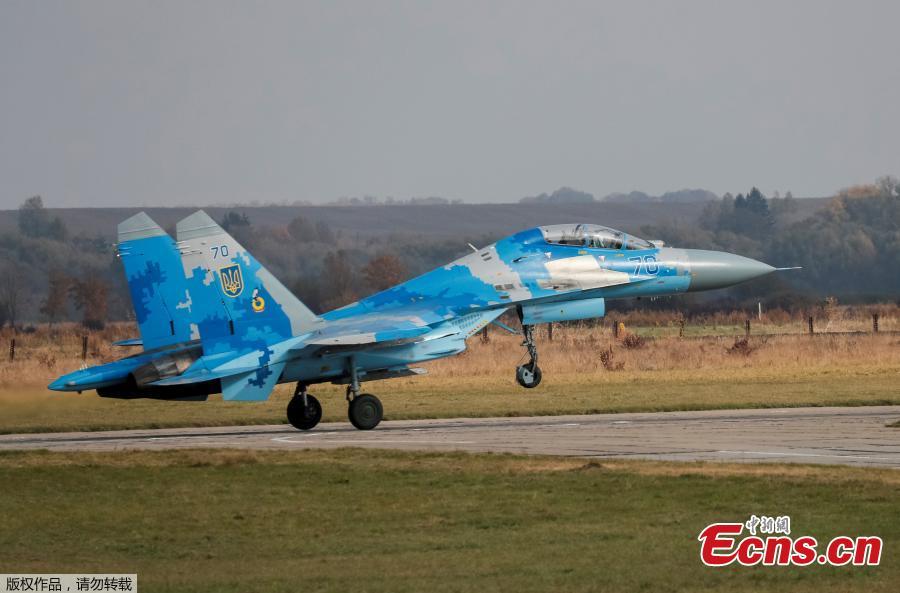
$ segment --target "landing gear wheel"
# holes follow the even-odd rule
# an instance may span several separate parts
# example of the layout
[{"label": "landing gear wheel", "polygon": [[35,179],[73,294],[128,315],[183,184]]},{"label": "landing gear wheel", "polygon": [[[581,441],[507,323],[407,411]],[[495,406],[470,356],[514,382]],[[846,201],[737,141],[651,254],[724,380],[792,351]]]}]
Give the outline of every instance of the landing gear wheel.
[{"label": "landing gear wheel", "polygon": [[349,403],[348,416],[351,423],[354,427],[360,430],[370,430],[376,427],[382,419],[383,415],[383,408],[379,399],[373,395],[369,394],[363,394],[353,398]]},{"label": "landing gear wheel", "polygon": [[306,405],[304,406],[302,395],[296,395],[290,401],[287,407],[287,417],[290,424],[300,430],[310,430],[318,424],[322,416],[322,408],[320,403],[313,395],[306,394]]},{"label": "landing gear wheel", "polygon": [[540,383],[542,378],[542,374],[541,370],[536,363],[532,362],[527,364],[516,367],[516,380],[520,386],[530,389],[537,387]]},{"label": "landing gear wheel", "polygon": [[[534,338],[533,326],[523,323],[522,327],[522,331],[524,338],[522,345],[526,347],[530,359],[528,363],[521,365],[516,368],[516,380],[520,386],[529,389],[537,387],[540,384],[542,377],[541,369],[537,366],[538,353]],[[522,319],[520,309],[520,320]]]}]

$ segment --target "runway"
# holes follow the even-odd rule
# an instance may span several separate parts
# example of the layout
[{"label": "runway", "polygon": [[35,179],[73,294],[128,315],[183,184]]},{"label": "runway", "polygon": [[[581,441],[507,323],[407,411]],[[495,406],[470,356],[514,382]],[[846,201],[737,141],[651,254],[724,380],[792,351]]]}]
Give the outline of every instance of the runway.
[{"label": "runway", "polygon": [[900,406],[770,409],[504,418],[386,421],[373,431],[358,431],[346,423],[326,423],[309,432],[300,432],[286,425],[162,429],[95,432],[0,435],[0,450],[44,449],[54,451],[94,451],[204,448],[297,449],[353,447],[390,449],[520,453],[601,458],[635,458],[678,461],[779,462],[833,464],[900,468],[900,428],[889,428],[885,425],[900,420]]}]

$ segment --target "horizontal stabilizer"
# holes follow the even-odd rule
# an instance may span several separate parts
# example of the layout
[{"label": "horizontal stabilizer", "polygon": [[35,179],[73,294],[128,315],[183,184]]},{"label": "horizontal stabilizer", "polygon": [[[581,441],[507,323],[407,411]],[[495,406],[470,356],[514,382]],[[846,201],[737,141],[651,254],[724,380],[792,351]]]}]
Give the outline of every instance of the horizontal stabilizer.
[{"label": "horizontal stabilizer", "polygon": [[286,363],[282,362],[261,367],[253,371],[231,376],[221,379],[223,399],[227,401],[266,401],[281,375]]},{"label": "horizontal stabilizer", "polygon": [[113,343],[114,346],[126,347],[139,346],[143,346],[143,340],[140,338],[129,338],[131,339],[122,340],[114,342]]},{"label": "horizontal stabilizer", "polygon": [[230,366],[221,366],[211,370],[202,365],[190,369],[179,375],[165,378],[149,383],[149,385],[158,386],[165,386],[195,384],[217,379],[222,379],[252,372],[258,369],[260,365],[252,364],[245,364],[240,367]]}]

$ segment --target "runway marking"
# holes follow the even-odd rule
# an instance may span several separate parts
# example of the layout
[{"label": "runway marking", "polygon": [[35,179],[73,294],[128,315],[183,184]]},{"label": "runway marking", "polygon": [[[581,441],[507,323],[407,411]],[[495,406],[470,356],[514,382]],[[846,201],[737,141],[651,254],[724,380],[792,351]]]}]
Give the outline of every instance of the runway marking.
[{"label": "runway marking", "polygon": [[[184,435],[182,436],[151,437],[144,438],[143,440],[152,441],[175,440],[179,440],[187,438],[191,439],[216,438],[204,435],[198,435],[194,436],[190,435]],[[119,440],[142,440],[139,438],[135,439],[135,438],[124,437]]]},{"label": "runway marking", "polygon": [[743,454],[769,456],[788,457],[788,456],[801,457],[835,458],[838,459],[863,459],[885,461],[896,461],[895,459],[887,457],[848,455],[835,455],[807,453],[781,452],[740,451],[721,450],[716,453],[733,454]]},{"label": "runway marking", "polygon": [[[396,440],[374,439],[330,439],[326,442],[333,443],[354,443],[377,444],[383,443],[394,444],[474,444],[474,441],[458,441],[436,440]],[[279,438],[274,438],[271,440],[285,443],[302,444],[302,441],[295,441],[291,439],[294,437],[283,437]]]},{"label": "runway marking", "polygon": [[296,435],[281,437],[275,437],[270,440],[277,442],[284,442],[293,443],[297,441],[291,440],[298,437],[305,439],[318,436],[322,436],[328,434],[332,434],[334,433],[317,432],[315,433],[311,433],[304,435]]}]

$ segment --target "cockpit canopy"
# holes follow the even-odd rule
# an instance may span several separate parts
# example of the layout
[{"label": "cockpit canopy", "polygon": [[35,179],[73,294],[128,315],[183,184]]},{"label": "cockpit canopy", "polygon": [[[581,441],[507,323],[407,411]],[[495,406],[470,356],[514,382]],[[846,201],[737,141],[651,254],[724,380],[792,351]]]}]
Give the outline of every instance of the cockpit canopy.
[{"label": "cockpit canopy", "polygon": [[655,246],[648,241],[604,226],[588,224],[565,224],[540,227],[547,243],[592,248],[618,250],[625,248],[630,250],[651,249]]}]

